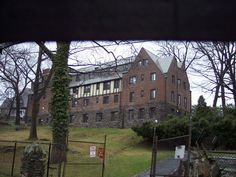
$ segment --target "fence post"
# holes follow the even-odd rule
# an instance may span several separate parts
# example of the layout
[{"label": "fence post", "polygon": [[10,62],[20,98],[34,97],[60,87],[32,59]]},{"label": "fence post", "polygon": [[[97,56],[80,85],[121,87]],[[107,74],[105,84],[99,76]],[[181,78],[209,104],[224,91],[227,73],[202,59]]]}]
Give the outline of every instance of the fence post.
[{"label": "fence post", "polygon": [[190,162],[191,158],[190,160],[191,156],[191,143],[192,139],[191,141],[192,133],[192,115],[190,115],[189,120],[189,130],[188,145],[188,155],[187,159],[188,157],[187,162],[187,173],[189,177],[190,175],[190,171],[191,173],[190,166]]},{"label": "fence post", "polygon": [[68,145],[69,139],[68,141],[68,137],[67,135],[67,139],[65,147],[65,160],[63,164],[63,166],[62,177],[65,177],[66,173],[67,159],[68,148],[69,144]]},{"label": "fence post", "polygon": [[104,177],[105,165],[105,158],[106,144],[106,137],[107,137],[105,134],[104,141],[104,147],[103,152],[104,150],[103,154],[104,152],[103,156],[103,160],[102,173],[102,177]]},{"label": "fence post", "polygon": [[14,145],[14,151],[12,165],[11,176],[13,176],[14,170],[15,161],[16,151],[17,142],[15,142]]},{"label": "fence post", "polygon": [[156,127],[154,127],[153,134],[153,140],[152,155],[151,164],[150,173],[150,177],[155,177],[156,175],[156,165],[157,149],[157,140],[158,138],[156,136]]},{"label": "fence post", "polygon": [[50,163],[51,149],[51,143],[49,143],[48,154],[47,168],[47,177],[49,177],[49,171]]}]

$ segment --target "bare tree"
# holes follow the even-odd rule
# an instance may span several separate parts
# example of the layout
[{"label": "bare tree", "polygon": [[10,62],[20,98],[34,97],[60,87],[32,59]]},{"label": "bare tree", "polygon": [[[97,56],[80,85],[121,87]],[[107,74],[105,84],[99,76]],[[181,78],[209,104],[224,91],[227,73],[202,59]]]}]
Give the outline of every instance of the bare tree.
[{"label": "bare tree", "polygon": [[221,98],[222,106],[224,109],[226,105],[226,99],[229,95],[233,95],[234,101],[235,106],[236,104],[236,96],[235,73],[235,57],[236,53],[235,44],[234,42],[196,42],[193,48],[201,54],[202,54],[202,58],[204,62],[198,63],[197,64],[199,67],[195,71],[199,72],[203,76],[211,83],[213,83],[213,87],[212,88],[208,86],[207,90],[214,92],[213,108],[214,107],[216,107],[219,98]]},{"label": "bare tree", "polygon": [[235,106],[236,104],[236,98],[235,66],[235,53],[236,51],[234,42],[188,42],[184,41],[180,42],[166,41],[158,42],[159,49],[157,51],[159,56],[174,56],[179,62],[183,62],[187,71],[187,68],[191,75],[200,75],[205,81],[200,83],[194,82],[194,85],[201,88],[206,92],[209,92],[214,94],[213,106],[216,107],[219,98],[221,97],[222,107],[226,107],[226,99],[232,97],[229,95],[233,95],[234,101]]},{"label": "bare tree", "polygon": [[38,139],[37,132],[37,119],[39,111],[39,104],[40,100],[45,93],[46,90],[51,80],[52,75],[53,73],[53,69],[51,69],[49,75],[46,77],[43,76],[41,70],[42,66],[42,62],[49,58],[45,57],[43,59],[43,52],[41,48],[39,48],[36,71],[32,70],[33,74],[34,72],[35,79],[31,81],[33,86],[32,104],[31,123],[29,137],[30,140],[36,140]]},{"label": "bare tree", "polygon": [[[14,91],[14,95],[16,110],[16,116],[15,123],[16,125],[20,125],[20,104],[21,106],[20,99],[22,94],[30,82],[30,80],[28,79],[31,72],[26,63],[27,61],[32,60],[32,56],[27,48],[12,46],[12,47],[4,49],[2,55],[0,55],[0,76],[1,80],[8,83],[13,91]],[[33,68],[35,64],[32,64],[31,68]]]},{"label": "bare tree", "polygon": [[192,45],[193,44],[192,42],[184,41],[179,42],[171,41],[159,41],[161,42],[157,42],[158,48],[156,51],[158,56],[172,56],[176,58],[178,62],[182,62],[185,67],[186,70],[191,67],[192,63],[197,59],[199,59],[198,52],[193,50]]},{"label": "bare tree", "polygon": [[[9,84],[3,81],[2,80],[0,87],[1,87],[0,94],[0,99],[2,100],[1,103],[2,101],[1,108],[1,113],[0,111],[2,118],[4,118],[5,120],[9,120],[10,118],[11,113],[12,113],[14,101],[14,94],[13,90]],[[0,80],[1,82],[1,78]]]}]

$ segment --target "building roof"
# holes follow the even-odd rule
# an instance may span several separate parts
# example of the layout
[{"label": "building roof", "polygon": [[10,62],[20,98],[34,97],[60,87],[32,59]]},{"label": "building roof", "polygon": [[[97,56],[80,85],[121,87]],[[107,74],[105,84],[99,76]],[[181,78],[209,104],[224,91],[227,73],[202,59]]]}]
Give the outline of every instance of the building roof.
[{"label": "building roof", "polygon": [[[157,56],[151,52],[144,48],[143,48],[150,57],[156,64],[157,66],[163,74],[168,72],[169,68],[171,64],[174,59],[174,57],[172,56],[166,57],[162,57],[162,58]],[[180,68],[182,67],[182,63],[181,62],[177,62],[177,66]]]},{"label": "building roof", "polygon": [[[21,108],[25,108],[27,107],[28,99],[28,95],[33,93],[31,89],[27,88],[26,87],[23,93],[22,93],[20,98],[22,101],[22,103]],[[6,98],[3,102],[1,106],[0,107],[0,108],[5,109],[7,108],[8,110],[10,106],[11,105],[13,100],[14,100],[13,107],[16,107],[16,104],[14,98]]]},{"label": "building roof", "polygon": [[95,83],[103,82],[116,79],[122,78],[123,75],[120,71],[119,73],[115,73],[111,74],[108,76],[100,76],[90,79],[88,79],[80,81],[70,82],[70,86],[69,84],[70,87],[75,87],[81,85],[86,85],[90,84]]},{"label": "building roof", "polygon": [[[95,65],[83,68],[78,69],[76,74],[74,69],[71,71],[74,72],[70,75],[77,75],[78,72],[79,73],[83,74],[94,73],[96,74],[95,77],[78,81],[74,81],[70,82],[70,87],[75,87],[81,85],[87,85],[89,84],[102,82],[117,79],[122,78],[123,74],[126,71],[122,69],[120,70],[118,69],[117,71],[113,70],[114,71],[110,71],[110,68],[114,68],[112,67],[127,65],[131,63],[135,60],[135,57],[133,56],[131,57],[124,58],[116,61],[114,61],[106,62],[99,65]],[[98,74],[102,72],[106,73],[107,74],[100,75]],[[127,70],[129,69],[128,67]],[[97,71],[97,75],[96,73]]]},{"label": "building roof", "polygon": [[98,70],[100,69],[104,69],[113,67],[123,65],[130,63],[132,63],[135,59],[135,57],[133,56],[129,57],[120,59],[118,59],[115,61],[111,61],[103,63],[100,63],[86,67],[85,67],[78,69],[77,68],[77,72],[84,73],[92,72],[98,69]]},{"label": "building roof", "polygon": [[[133,63],[136,58],[135,56],[131,56],[133,57],[129,57],[114,61],[107,62],[82,68],[76,70],[72,68],[71,67],[70,73],[73,77],[79,73],[81,74],[101,72],[109,72],[109,74],[102,75],[96,74],[96,76],[91,78],[85,79],[78,81],[74,81],[70,82],[70,87],[75,87],[81,85],[86,85],[94,83],[96,83],[122,78],[123,74],[130,68],[127,68],[126,70],[110,71],[110,67],[111,68],[118,66],[127,65]],[[169,68],[171,64],[174,59],[175,58],[171,56],[169,57],[165,57],[161,58],[144,48],[140,49],[145,51],[154,62],[163,74],[168,72]],[[182,65],[181,63],[177,63],[179,69]]]},{"label": "building roof", "polygon": [[13,98],[6,98],[3,102],[0,107],[1,109],[5,109],[10,107],[11,103],[13,100]]}]

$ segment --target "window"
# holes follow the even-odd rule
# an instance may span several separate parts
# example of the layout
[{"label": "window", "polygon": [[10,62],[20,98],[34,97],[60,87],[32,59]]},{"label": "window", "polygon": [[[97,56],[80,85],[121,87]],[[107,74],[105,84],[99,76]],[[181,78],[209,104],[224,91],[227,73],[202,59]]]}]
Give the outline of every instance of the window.
[{"label": "window", "polygon": [[103,118],[103,114],[99,112],[100,113],[96,113],[96,122],[101,122]]},{"label": "window", "polygon": [[114,83],[114,87],[115,89],[119,88],[119,80],[115,80]]},{"label": "window", "polygon": [[175,96],[174,91],[171,91],[171,101],[174,102],[175,102]]},{"label": "window", "polygon": [[139,114],[138,118],[140,119],[144,119],[145,113],[145,109],[144,108],[140,108],[139,110]]},{"label": "window", "polygon": [[83,104],[84,106],[88,106],[89,102],[89,98],[88,100],[87,98],[83,100]]},{"label": "window", "polygon": [[150,119],[154,119],[156,115],[156,107],[150,107],[149,111],[149,115]]},{"label": "window", "polygon": [[175,84],[175,77],[176,76],[172,75],[172,83]]},{"label": "window", "polygon": [[150,75],[150,79],[151,81],[155,81],[156,79],[156,73],[151,73]]},{"label": "window", "polygon": [[96,97],[96,103],[99,103],[99,97]]},{"label": "window", "polygon": [[188,98],[184,97],[184,107],[187,108],[187,99]]},{"label": "window", "polygon": [[80,75],[78,73],[76,76],[76,81],[80,81]]},{"label": "window", "polygon": [[141,94],[140,92],[141,97],[144,97],[144,90],[141,90]]},{"label": "window", "polygon": [[88,117],[89,119],[88,114],[83,114],[82,119],[82,123],[87,123],[88,121]]},{"label": "window", "polygon": [[136,76],[132,76],[131,78],[130,76],[129,83],[130,84],[135,84],[136,82]]},{"label": "window", "polygon": [[118,103],[119,99],[119,95],[114,95],[114,103]]},{"label": "window", "polygon": [[109,96],[104,96],[103,99],[103,104],[108,104],[109,102]]},{"label": "window", "polygon": [[72,88],[72,92],[73,94],[77,94],[78,93],[78,89],[76,88]]},{"label": "window", "polygon": [[147,66],[148,64],[148,59],[144,59],[143,64],[144,62],[144,66]]},{"label": "window", "polygon": [[183,82],[183,88],[186,90],[187,89],[186,82]]},{"label": "window", "polygon": [[85,85],[84,88],[84,93],[90,93],[91,85]]},{"label": "window", "polygon": [[96,90],[99,90],[100,88],[100,83],[97,83],[96,86]]},{"label": "window", "polygon": [[103,90],[109,90],[110,88],[110,81],[106,81],[108,82],[104,82],[104,85]]},{"label": "window", "polygon": [[178,94],[178,105],[181,105],[181,96],[182,95]]},{"label": "window", "polygon": [[129,102],[134,102],[135,98],[135,93],[134,92],[130,92],[129,97]]},{"label": "window", "polygon": [[138,60],[137,67],[140,68],[142,64],[142,63],[141,59],[139,62]]},{"label": "window", "polygon": [[177,81],[178,86],[179,85],[181,85],[181,80],[179,78]]},{"label": "window", "polygon": [[119,114],[119,112],[118,111],[115,111],[111,112],[111,121],[113,121],[118,120]]},{"label": "window", "polygon": [[130,120],[134,119],[134,110],[132,109],[128,111],[128,119]]},{"label": "window", "polygon": [[154,89],[152,90],[150,90],[150,99],[155,99],[156,97],[156,90]]},{"label": "window", "polygon": [[144,74],[141,74],[141,81],[144,81]]}]

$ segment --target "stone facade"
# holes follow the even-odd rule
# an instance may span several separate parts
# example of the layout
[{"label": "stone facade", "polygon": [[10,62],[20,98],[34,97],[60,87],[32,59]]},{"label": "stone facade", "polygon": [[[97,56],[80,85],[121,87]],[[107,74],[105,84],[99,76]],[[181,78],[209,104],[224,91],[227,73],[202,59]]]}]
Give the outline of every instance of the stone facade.
[{"label": "stone facade", "polygon": [[[116,64],[113,62],[106,63],[98,67],[89,67],[78,70],[71,69],[71,76],[72,80],[70,84],[71,101],[70,102],[70,116],[69,120],[70,124],[81,127],[104,127],[121,128],[128,127],[148,121],[152,121],[156,120],[161,121],[165,120],[169,114],[176,114],[181,115],[188,114],[191,109],[191,93],[188,78],[183,64],[177,62],[175,58],[171,57],[163,58],[159,58],[145,49],[142,49],[137,56],[121,60]],[[51,98],[50,88],[48,88],[44,98],[41,99],[40,104],[40,116],[44,115],[48,118],[48,104]]]}]

